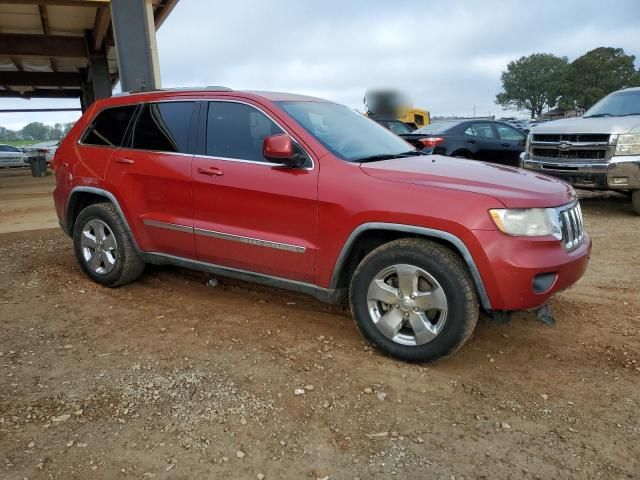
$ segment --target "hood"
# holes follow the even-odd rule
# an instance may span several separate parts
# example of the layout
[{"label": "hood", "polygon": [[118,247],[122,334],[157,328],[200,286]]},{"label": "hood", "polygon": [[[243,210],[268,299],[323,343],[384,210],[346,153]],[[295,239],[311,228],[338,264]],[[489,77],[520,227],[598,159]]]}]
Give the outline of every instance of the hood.
[{"label": "hood", "polygon": [[576,198],[575,192],[571,186],[558,179],[526,170],[476,161],[435,155],[416,156],[362,164],[361,169],[370,176],[384,180],[433,187],[461,190],[493,197],[508,208],[554,207],[568,203]]},{"label": "hood", "polygon": [[536,126],[532,128],[530,133],[537,134],[561,134],[565,133],[570,134],[584,134],[588,133],[601,134],[621,134],[633,132],[640,132],[640,115],[634,115],[623,117],[606,117],[586,118],[582,117],[558,120],[547,122]]}]

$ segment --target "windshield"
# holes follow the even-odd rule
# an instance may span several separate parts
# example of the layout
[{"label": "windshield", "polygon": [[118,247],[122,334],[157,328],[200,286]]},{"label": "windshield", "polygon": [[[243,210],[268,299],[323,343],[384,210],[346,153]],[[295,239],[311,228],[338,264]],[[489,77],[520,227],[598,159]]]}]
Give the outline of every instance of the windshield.
[{"label": "windshield", "polygon": [[437,122],[421,128],[415,131],[414,133],[425,134],[436,134],[443,133],[461,123],[460,121],[444,121],[440,122]]},{"label": "windshield", "polygon": [[584,117],[596,117],[636,115],[640,115],[640,90],[629,90],[612,93],[606,96],[585,112]]},{"label": "windshield", "polygon": [[354,111],[343,105],[321,102],[278,102],[278,104],[306,130],[335,155],[344,160],[356,162],[375,157],[379,159],[389,158],[413,152],[412,146],[385,128],[361,114]]}]

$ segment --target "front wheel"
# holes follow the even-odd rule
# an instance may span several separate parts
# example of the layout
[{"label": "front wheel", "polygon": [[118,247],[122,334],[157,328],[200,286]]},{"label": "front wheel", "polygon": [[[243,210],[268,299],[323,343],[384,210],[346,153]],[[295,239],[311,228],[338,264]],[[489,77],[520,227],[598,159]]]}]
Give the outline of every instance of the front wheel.
[{"label": "front wheel", "polygon": [[634,190],[632,193],[632,204],[634,212],[638,215],[640,215],[640,190]]},{"label": "front wheel", "polygon": [[418,362],[432,361],[453,353],[463,345],[471,335],[478,319],[479,309],[475,288],[466,267],[458,255],[442,245],[423,239],[408,238],[394,241],[377,248],[365,257],[355,271],[351,281],[350,292],[351,307],[356,323],[364,337],[385,353],[403,360]]}]

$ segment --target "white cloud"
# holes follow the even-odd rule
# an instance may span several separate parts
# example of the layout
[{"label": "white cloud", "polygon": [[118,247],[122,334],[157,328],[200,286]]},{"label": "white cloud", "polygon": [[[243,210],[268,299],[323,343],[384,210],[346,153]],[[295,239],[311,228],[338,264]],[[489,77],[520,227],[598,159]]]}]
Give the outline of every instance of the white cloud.
[{"label": "white cloud", "polygon": [[[163,86],[226,85],[232,88],[289,91],[320,96],[361,109],[365,89],[378,86],[396,87],[407,93],[417,105],[430,109],[435,114],[471,114],[474,108],[482,115],[502,113],[493,101],[500,90],[500,73],[511,60],[536,52],[565,55],[572,59],[597,46],[622,47],[629,54],[640,55],[640,1],[620,0],[612,7],[590,0],[547,0],[532,2],[491,0],[458,2],[446,1],[325,0],[321,2],[290,0],[236,0],[232,2],[212,2],[204,0],[182,0],[157,34]],[[18,105],[66,106],[65,102],[53,100],[9,101],[2,99],[3,108]],[[39,120],[53,122],[76,117],[69,114],[37,114]],[[0,115],[0,125],[26,123],[27,117]]]}]

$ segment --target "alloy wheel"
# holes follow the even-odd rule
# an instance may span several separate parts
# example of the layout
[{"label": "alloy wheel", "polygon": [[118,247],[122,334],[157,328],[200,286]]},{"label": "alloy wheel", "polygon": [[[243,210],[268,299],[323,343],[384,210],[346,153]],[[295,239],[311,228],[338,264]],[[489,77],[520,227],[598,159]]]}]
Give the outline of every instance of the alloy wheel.
[{"label": "alloy wheel", "polygon": [[367,294],[368,309],[372,321],[381,333],[396,343],[409,346],[416,346],[425,344],[436,338],[442,331],[447,319],[448,304],[446,295],[441,285],[433,276],[423,269],[413,265],[405,264],[397,264],[383,269],[376,275],[370,284]]},{"label": "alloy wheel", "polygon": [[82,252],[82,256],[89,269],[98,274],[105,275],[109,274],[115,266],[117,259],[117,243],[113,233],[105,222],[97,219],[92,219],[85,224],[82,231],[80,244]]}]

